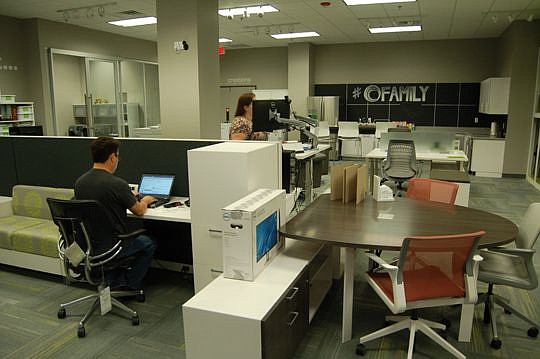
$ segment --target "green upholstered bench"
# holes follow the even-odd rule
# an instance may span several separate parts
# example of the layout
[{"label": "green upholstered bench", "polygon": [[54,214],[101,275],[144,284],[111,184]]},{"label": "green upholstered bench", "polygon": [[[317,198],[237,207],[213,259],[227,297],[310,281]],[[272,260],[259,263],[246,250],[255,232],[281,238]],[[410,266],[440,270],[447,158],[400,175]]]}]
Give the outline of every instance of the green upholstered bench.
[{"label": "green upholstered bench", "polygon": [[46,198],[71,199],[74,194],[72,189],[57,188],[23,185],[17,185],[13,187],[11,201],[5,199],[0,202],[0,263],[12,265],[61,275],[63,270],[58,255],[57,246],[59,235],[58,229],[52,221]]}]

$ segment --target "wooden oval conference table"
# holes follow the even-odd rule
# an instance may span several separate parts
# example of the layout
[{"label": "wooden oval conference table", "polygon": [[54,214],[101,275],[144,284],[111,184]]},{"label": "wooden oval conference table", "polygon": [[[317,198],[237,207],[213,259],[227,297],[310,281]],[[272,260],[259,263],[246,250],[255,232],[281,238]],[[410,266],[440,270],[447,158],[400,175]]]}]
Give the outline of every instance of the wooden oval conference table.
[{"label": "wooden oval conference table", "polygon": [[[400,250],[403,239],[410,236],[425,236],[455,234],[473,232],[482,230],[486,232],[479,242],[479,248],[488,248],[512,242],[518,233],[518,228],[513,222],[494,214],[470,208],[434,202],[400,198],[390,202],[376,202],[371,198],[367,198],[359,204],[351,203],[344,204],[341,200],[331,201],[329,193],[320,196],[304,210],[280,228],[280,234],[286,237],[301,240],[317,241],[345,248],[344,282],[342,332],[342,342],[350,341],[352,333],[352,318],[354,275],[354,267],[356,248],[375,250]],[[469,341],[475,305],[462,305],[459,341]]]}]

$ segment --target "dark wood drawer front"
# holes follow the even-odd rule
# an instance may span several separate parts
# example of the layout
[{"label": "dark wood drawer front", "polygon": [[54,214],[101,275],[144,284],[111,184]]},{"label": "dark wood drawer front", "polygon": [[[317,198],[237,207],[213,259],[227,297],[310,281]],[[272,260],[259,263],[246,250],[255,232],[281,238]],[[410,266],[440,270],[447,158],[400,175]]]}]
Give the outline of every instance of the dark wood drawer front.
[{"label": "dark wood drawer front", "polygon": [[286,292],[284,296],[262,323],[262,349],[263,359],[288,358],[292,357],[298,345],[307,331],[309,323],[309,295],[308,272],[304,270],[298,279]]}]

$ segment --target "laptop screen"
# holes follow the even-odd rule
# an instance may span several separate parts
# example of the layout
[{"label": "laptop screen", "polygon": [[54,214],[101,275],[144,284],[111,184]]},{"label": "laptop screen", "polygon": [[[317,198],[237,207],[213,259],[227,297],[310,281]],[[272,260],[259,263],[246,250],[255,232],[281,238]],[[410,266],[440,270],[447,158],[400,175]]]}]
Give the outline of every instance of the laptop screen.
[{"label": "laptop screen", "polygon": [[141,180],[139,187],[139,193],[144,196],[145,195],[149,195],[161,197],[169,197],[174,179],[174,175],[165,175],[147,174],[143,174]]}]

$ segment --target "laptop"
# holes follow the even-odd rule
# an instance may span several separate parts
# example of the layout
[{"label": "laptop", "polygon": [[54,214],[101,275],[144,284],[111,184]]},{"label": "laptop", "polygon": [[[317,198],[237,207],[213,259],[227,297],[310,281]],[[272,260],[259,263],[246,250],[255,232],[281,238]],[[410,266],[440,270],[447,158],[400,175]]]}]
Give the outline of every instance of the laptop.
[{"label": "laptop", "polygon": [[175,176],[173,175],[144,174],[143,174],[140,182],[138,190],[141,196],[145,196],[149,195],[154,197],[158,200],[149,205],[151,208],[155,208],[169,202],[172,186]]}]

